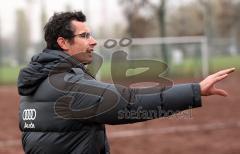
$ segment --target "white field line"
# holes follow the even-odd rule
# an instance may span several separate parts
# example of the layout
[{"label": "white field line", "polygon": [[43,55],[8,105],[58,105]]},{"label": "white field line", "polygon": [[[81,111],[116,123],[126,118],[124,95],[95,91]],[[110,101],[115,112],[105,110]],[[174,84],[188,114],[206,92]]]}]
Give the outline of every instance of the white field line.
[{"label": "white field line", "polygon": [[[142,136],[147,135],[162,134],[166,134],[182,132],[195,132],[200,131],[213,130],[231,128],[240,128],[240,121],[235,121],[233,122],[218,122],[202,124],[196,125],[176,126],[161,128],[150,128],[142,129],[126,130],[114,132],[109,132],[108,135],[107,135],[109,139],[121,138],[130,137]],[[0,140],[0,148],[16,146],[21,146],[21,140],[19,139],[11,140]]]}]

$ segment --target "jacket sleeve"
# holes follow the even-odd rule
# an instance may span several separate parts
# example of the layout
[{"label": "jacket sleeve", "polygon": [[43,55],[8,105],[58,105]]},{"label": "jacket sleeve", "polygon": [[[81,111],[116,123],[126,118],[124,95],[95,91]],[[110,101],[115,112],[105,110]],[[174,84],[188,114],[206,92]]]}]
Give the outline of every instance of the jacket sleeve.
[{"label": "jacket sleeve", "polygon": [[[175,85],[166,89],[153,89],[152,92],[146,93],[146,94],[142,92],[142,89],[135,89],[124,87],[119,85],[109,84],[101,82],[94,80],[85,79],[84,77],[77,77],[69,76],[64,79],[73,83],[67,94],[60,102],[56,103],[56,111],[63,115],[62,116],[66,115],[70,118],[77,119],[82,122],[94,122],[104,124],[122,124],[138,122],[157,118],[171,115],[187,109],[195,108],[201,106],[200,85],[196,83],[184,84]],[[62,110],[58,110],[58,108],[63,108],[65,101],[65,107],[70,107],[70,111],[69,109],[68,112]]]}]

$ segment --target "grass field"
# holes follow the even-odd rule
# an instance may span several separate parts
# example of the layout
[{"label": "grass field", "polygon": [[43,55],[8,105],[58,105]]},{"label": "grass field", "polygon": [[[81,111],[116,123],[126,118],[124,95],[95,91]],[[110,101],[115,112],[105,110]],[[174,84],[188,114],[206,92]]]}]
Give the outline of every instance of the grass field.
[{"label": "grass field", "polygon": [[[171,78],[193,77],[197,77],[201,76],[201,60],[199,59],[185,59],[184,62],[178,65],[170,65],[168,71],[169,72],[168,76]],[[233,67],[238,68],[240,68],[240,56],[237,56],[233,57],[215,57],[210,59],[209,63],[209,67],[210,73],[212,73],[222,69]],[[20,69],[21,68],[20,66],[16,67],[11,67],[3,66],[5,67],[0,67],[0,84],[4,85],[9,84],[16,84],[17,77]],[[102,80],[111,80],[111,72],[110,74],[111,68],[111,63],[109,62],[104,62],[100,70],[100,76]],[[127,72],[127,75],[131,75],[140,73],[141,72],[145,71],[145,69],[134,69],[136,70],[131,70]]]},{"label": "grass field", "polygon": [[20,67],[10,67],[4,66],[6,67],[0,67],[0,83],[3,84],[15,84],[20,70]]},{"label": "grass field", "polygon": [[[185,59],[184,62],[178,65],[169,65],[168,72],[168,76],[171,78],[194,77],[200,77],[202,74],[202,67],[201,60],[199,59]],[[233,57],[215,57],[210,59],[209,62],[209,73],[212,73],[218,71],[222,69],[234,67],[236,68],[240,68],[240,56],[237,56]],[[111,76],[110,72],[111,68],[111,66],[110,62],[105,62],[102,67],[101,66],[100,73],[101,79],[105,80],[109,80]],[[127,75],[131,75],[140,73],[144,71],[146,69],[136,69],[127,72]]]}]

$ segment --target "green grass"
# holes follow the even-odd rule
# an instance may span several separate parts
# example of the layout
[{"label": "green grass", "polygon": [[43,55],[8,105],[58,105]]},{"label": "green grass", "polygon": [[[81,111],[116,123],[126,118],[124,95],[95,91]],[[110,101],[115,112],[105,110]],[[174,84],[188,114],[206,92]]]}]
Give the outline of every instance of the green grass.
[{"label": "green grass", "polygon": [[18,75],[20,68],[21,67],[10,67],[4,66],[6,67],[0,67],[0,84],[16,84]]},{"label": "green grass", "polygon": [[215,72],[222,69],[234,67],[237,69],[239,69],[240,67],[240,56],[236,56],[232,57],[215,57],[211,59],[210,64],[210,72]]},{"label": "green grass", "polygon": [[[176,65],[169,65],[168,76],[171,78],[196,77],[200,77],[202,72],[201,61],[200,59],[185,59],[182,64]],[[231,57],[227,57],[221,56],[223,57],[214,57],[210,59],[209,64],[210,68],[209,66],[210,73],[212,73],[222,69],[234,67],[238,69],[240,68],[240,56]],[[0,67],[0,84],[16,84],[17,79],[20,68],[21,67],[10,67],[4,66],[6,67]],[[102,80],[111,80],[111,65],[110,61],[105,61],[101,67],[100,70],[100,76]],[[128,70],[127,75],[132,75],[137,74],[145,70],[143,69],[138,69],[134,70]]]},{"label": "green grass", "polygon": [[187,59],[183,61],[183,63],[176,65],[178,64],[175,64],[169,65],[169,75],[171,78],[180,77],[196,77],[201,76],[202,68],[201,64],[201,60],[199,59],[195,59],[191,58],[193,59]]},{"label": "green grass", "polygon": [[[201,59],[186,59],[182,64],[178,65],[170,65],[170,77],[198,77],[202,75],[202,66]],[[229,57],[229,56],[218,56],[214,57],[213,56],[210,60],[209,58],[209,73],[211,74],[223,69],[235,67],[237,69],[239,69],[240,67],[240,56]]]},{"label": "green grass", "polygon": [[[202,73],[202,66],[201,59],[197,58],[193,58],[189,59],[186,59],[182,62],[184,63],[178,64],[179,65],[173,64],[169,65],[168,71],[168,75],[170,78],[174,78],[193,77],[201,77]],[[209,73],[213,73],[219,71],[219,70],[233,67],[238,68],[236,69],[240,68],[240,56],[228,57],[220,56],[216,56],[218,57],[214,57],[209,60]],[[100,70],[100,73],[101,79],[106,80],[112,79],[111,78],[110,74],[111,68],[111,64],[109,60],[108,62],[104,62]],[[136,74],[142,72],[143,69],[138,69],[134,70],[131,70],[127,72],[127,75],[131,75]]]},{"label": "green grass", "polygon": [[100,76],[102,80],[111,80],[111,65],[110,61],[107,61],[103,63],[99,71],[100,72]]}]

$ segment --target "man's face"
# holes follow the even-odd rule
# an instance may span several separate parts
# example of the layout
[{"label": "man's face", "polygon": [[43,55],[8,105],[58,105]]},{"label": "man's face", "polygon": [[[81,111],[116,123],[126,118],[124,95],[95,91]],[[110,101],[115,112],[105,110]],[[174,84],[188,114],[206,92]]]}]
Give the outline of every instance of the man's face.
[{"label": "man's face", "polygon": [[96,45],[97,44],[95,39],[90,35],[89,36],[90,30],[87,25],[83,22],[81,22],[73,20],[71,23],[72,27],[74,30],[74,36],[72,40],[67,42],[67,47],[66,51],[69,55],[73,56],[82,63],[84,64],[88,64],[92,62],[93,58],[93,54],[94,48]]}]

